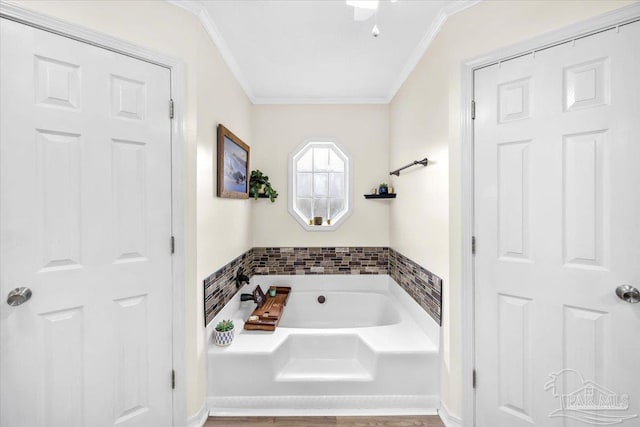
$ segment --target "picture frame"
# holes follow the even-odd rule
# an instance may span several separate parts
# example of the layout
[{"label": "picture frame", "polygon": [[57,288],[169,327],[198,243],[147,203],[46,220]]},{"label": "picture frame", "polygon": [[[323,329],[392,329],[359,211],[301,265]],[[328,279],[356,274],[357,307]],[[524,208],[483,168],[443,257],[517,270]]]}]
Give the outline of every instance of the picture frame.
[{"label": "picture frame", "polygon": [[253,292],[254,301],[256,302],[257,306],[257,308],[260,308],[264,303],[266,296],[259,285],[257,285]]},{"label": "picture frame", "polygon": [[248,199],[249,195],[250,159],[250,147],[223,125],[219,124],[217,130],[217,196],[222,198],[243,199]]}]

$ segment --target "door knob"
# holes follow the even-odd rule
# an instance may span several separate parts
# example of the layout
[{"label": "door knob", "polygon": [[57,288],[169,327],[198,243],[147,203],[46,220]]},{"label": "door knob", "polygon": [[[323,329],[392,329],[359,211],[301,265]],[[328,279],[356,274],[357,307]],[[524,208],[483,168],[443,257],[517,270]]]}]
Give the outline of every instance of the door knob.
[{"label": "door knob", "polygon": [[32,295],[32,291],[27,287],[19,287],[21,288],[16,288],[9,292],[7,299],[7,303],[11,306],[18,306],[24,303],[30,299]]},{"label": "door knob", "polygon": [[640,291],[636,288],[627,284],[617,286],[616,291],[616,295],[621,299],[629,303],[636,303],[640,302]]}]

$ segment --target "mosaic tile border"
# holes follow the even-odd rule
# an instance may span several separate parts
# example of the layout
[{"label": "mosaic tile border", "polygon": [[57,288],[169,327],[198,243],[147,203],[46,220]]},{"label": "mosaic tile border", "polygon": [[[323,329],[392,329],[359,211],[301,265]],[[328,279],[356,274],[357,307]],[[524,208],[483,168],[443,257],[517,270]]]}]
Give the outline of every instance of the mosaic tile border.
[{"label": "mosaic tile border", "polygon": [[249,250],[225,265],[223,267],[204,279],[204,309],[205,327],[209,324],[214,317],[235,294],[237,291],[235,279],[239,267],[243,268],[245,274],[250,277],[253,275],[252,262],[252,250]]},{"label": "mosaic tile border", "polygon": [[433,319],[441,326],[442,288],[442,279],[393,249],[389,249],[389,267],[390,275],[424,310],[428,312]]},{"label": "mosaic tile border", "polygon": [[204,303],[205,325],[208,325],[215,316],[236,293],[235,278],[238,268],[242,267],[248,276],[259,275],[309,275],[332,274],[388,274],[411,295],[418,304],[429,313],[436,322],[441,323],[442,282],[440,278],[394,250],[387,247],[257,247],[249,250],[204,279]]},{"label": "mosaic tile border", "polygon": [[254,275],[302,275],[325,274],[388,274],[388,248],[382,247],[283,247],[278,248],[262,247],[253,249],[253,255]]}]

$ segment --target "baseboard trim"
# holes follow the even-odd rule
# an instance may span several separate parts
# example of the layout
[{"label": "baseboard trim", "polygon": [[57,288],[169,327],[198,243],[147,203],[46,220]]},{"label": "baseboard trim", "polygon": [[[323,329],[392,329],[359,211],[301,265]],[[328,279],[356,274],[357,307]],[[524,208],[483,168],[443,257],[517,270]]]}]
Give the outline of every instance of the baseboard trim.
[{"label": "baseboard trim", "polygon": [[444,403],[440,401],[440,409],[438,410],[438,414],[446,427],[462,427],[462,420],[458,417],[456,417],[450,414],[448,409]]},{"label": "baseboard trim", "polygon": [[207,420],[209,414],[208,410],[206,406],[206,402],[204,402],[198,412],[188,418],[186,425],[188,427],[202,427]]},{"label": "baseboard trim", "polygon": [[417,395],[343,396],[297,396],[290,395],[288,396],[239,396],[209,397],[207,401],[209,410],[209,415],[214,416],[355,416],[369,415],[385,416],[402,415],[436,415],[439,397],[434,395]]}]

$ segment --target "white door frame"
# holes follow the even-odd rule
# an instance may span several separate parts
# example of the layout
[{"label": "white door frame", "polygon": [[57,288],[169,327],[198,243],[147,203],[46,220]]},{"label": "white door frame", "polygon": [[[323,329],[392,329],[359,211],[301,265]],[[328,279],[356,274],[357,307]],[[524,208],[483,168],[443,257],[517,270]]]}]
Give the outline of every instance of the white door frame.
[{"label": "white door frame", "polygon": [[[0,17],[8,19],[131,57],[161,66],[170,70],[171,96],[174,102],[174,117],[171,123],[171,143],[172,165],[171,182],[172,212],[171,219],[172,233],[175,239],[175,251],[172,257],[172,349],[173,369],[178,380],[172,396],[173,406],[173,425],[177,427],[187,424],[185,380],[186,376],[185,353],[185,256],[186,252],[185,235],[184,195],[185,191],[185,140],[184,123],[185,101],[185,67],[182,61],[92,30],[0,0]],[[170,247],[169,235],[167,236],[167,251]],[[171,380],[167,372],[167,387]],[[167,103],[167,115],[170,107]]]},{"label": "white door frame", "polygon": [[471,108],[474,92],[473,74],[475,70],[539,51],[627,23],[640,19],[640,3],[636,3],[531,39],[463,62],[461,77],[461,200],[462,230],[461,237],[462,265],[463,345],[463,364],[462,425],[469,427],[475,426],[475,392],[473,386],[473,373],[475,362],[474,319],[475,311],[474,294],[475,290],[474,275],[474,262],[472,252],[472,242],[474,218],[474,131]]}]

